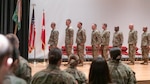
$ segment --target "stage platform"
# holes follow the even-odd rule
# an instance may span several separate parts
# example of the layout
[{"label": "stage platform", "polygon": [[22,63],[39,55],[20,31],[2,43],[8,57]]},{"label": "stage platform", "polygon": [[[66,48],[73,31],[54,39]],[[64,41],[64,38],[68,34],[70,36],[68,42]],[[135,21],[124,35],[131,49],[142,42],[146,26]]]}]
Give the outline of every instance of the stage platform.
[{"label": "stage platform", "polygon": [[[136,84],[150,84],[150,62],[149,60],[149,65],[143,65],[139,64],[143,61],[135,61],[135,65],[129,65],[131,68],[136,74],[136,78],[138,83]],[[47,67],[47,63],[40,62],[36,62],[36,64],[32,63],[30,63],[30,65],[32,69],[32,75],[33,75],[37,72],[41,70],[46,68]],[[87,78],[88,78],[89,70],[91,62],[84,62],[84,66],[78,66],[77,68],[83,72],[84,72]],[[60,68],[63,70],[67,68],[67,67],[63,65],[67,63],[68,62],[62,62],[62,64]],[[122,62],[126,63],[129,61],[124,61]]]}]

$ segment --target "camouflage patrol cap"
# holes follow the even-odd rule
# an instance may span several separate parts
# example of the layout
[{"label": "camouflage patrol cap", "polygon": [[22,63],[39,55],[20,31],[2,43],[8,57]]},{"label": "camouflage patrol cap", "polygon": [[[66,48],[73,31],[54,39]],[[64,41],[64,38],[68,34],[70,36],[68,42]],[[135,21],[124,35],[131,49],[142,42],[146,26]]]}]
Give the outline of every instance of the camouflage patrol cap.
[{"label": "camouflage patrol cap", "polygon": [[113,47],[115,48],[111,48],[110,51],[110,55],[113,60],[120,60],[121,58],[121,49],[117,47]]}]

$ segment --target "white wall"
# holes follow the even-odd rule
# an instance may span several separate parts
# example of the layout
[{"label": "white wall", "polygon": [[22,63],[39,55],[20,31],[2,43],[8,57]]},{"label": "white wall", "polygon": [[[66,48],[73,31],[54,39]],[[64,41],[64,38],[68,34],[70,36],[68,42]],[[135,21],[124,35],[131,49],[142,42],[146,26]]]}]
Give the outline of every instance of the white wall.
[{"label": "white wall", "polygon": [[[120,31],[122,31],[124,35],[124,41],[123,45],[127,46],[128,32],[129,32],[128,25],[132,22],[135,26],[135,28],[138,32],[138,42],[137,46],[140,47],[142,28],[143,26],[147,26],[150,27],[150,0],[31,0],[30,19],[31,21],[32,7],[33,9],[32,4],[36,4],[35,9],[35,19],[36,31],[37,33],[35,42],[36,50],[36,58],[43,58],[44,53],[41,48],[41,41],[40,39],[41,35],[42,21],[42,17],[43,9],[45,10],[46,18],[46,42],[48,42],[49,37],[51,29],[49,24],[53,21],[56,22],[60,35],[59,34],[59,39],[58,46],[61,48],[62,45],[64,45],[65,33],[66,24],[65,26],[65,20],[69,18],[72,20],[72,28],[73,26],[75,32],[74,37],[74,45],[76,45],[75,42],[77,28],[76,26],[78,22],[79,21],[83,22],[83,28],[85,28],[86,29],[87,37],[86,45],[90,45],[91,35],[91,24],[95,22],[98,26],[98,30],[102,31],[102,23],[106,23],[108,24],[108,28],[111,32],[110,46],[111,44],[112,46],[112,38],[114,30],[114,26],[120,25]],[[48,52],[48,44],[46,44],[46,55]],[[29,58],[33,58],[33,51],[30,55],[29,53]]]}]

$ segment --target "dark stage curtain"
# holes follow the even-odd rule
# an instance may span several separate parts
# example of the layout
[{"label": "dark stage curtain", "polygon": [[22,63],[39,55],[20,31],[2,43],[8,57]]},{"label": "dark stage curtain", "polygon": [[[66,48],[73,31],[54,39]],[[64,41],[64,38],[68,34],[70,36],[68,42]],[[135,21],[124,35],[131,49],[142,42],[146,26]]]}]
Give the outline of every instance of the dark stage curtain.
[{"label": "dark stage curtain", "polygon": [[[15,24],[12,20],[12,16],[15,10],[16,6],[17,0],[0,0],[0,33],[5,34],[12,33],[14,32]],[[18,32],[17,30],[17,35],[20,41],[20,48],[19,46],[21,56],[22,56],[26,59],[28,59],[28,36],[29,24],[29,20],[30,4],[30,0],[22,0],[22,15],[21,28]]]}]

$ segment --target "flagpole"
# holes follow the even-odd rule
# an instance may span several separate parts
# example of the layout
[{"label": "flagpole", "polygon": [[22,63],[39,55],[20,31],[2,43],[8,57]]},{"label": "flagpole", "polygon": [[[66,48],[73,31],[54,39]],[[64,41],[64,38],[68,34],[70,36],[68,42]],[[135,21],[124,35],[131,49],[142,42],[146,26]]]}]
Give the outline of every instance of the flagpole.
[{"label": "flagpole", "polygon": [[36,48],[34,48],[34,66],[36,63]]},{"label": "flagpole", "polygon": [[46,58],[45,55],[46,57],[45,52],[45,48],[44,50],[44,65],[46,65]]},{"label": "flagpole", "polygon": [[17,28],[18,26],[19,25],[15,24],[15,28],[14,32],[15,36],[17,32]]},{"label": "flagpole", "polygon": [[[36,65],[36,49],[34,45],[34,65]],[[36,6],[36,4],[32,4],[34,10],[34,6]],[[34,29],[34,31],[35,31],[35,30]]]},{"label": "flagpole", "polygon": [[[44,50],[44,65],[46,65],[46,60],[45,49]],[[46,43],[45,45],[44,43],[44,49],[45,47]],[[43,12],[44,14],[44,10],[43,8]],[[45,17],[46,16],[42,17],[45,18]],[[45,28],[45,23],[44,26]]]}]

